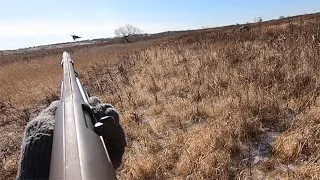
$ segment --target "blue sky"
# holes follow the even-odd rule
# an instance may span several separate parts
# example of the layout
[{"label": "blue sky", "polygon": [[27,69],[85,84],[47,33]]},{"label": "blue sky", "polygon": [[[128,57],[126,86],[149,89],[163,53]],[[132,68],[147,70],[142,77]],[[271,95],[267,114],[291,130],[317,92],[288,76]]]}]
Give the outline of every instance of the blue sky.
[{"label": "blue sky", "polygon": [[133,1],[119,0],[79,0],[75,1],[67,0],[55,0],[51,1],[37,0],[0,0],[1,11],[0,12],[0,49],[13,49],[46,44],[72,41],[71,34],[75,34],[83,37],[83,39],[89,39],[114,36],[114,29],[122,25],[129,24],[139,27],[146,33],[152,33],[173,30],[197,29],[203,26],[219,26],[239,23],[252,22],[255,17],[261,16],[264,20],[275,19],[282,15],[289,16],[307,13],[320,12],[320,0],[223,0],[217,1],[211,0],[137,0]]}]

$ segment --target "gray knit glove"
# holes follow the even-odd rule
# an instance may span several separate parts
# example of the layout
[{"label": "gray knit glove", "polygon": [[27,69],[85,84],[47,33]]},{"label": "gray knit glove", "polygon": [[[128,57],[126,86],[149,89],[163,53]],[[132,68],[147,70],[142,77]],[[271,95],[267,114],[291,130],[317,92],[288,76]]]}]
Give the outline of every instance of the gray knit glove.
[{"label": "gray knit glove", "polygon": [[21,148],[21,156],[19,165],[18,170],[17,179],[48,179],[49,175],[51,156],[52,143],[53,139],[54,123],[54,114],[60,102],[58,101],[53,101],[49,107],[45,109],[34,119],[27,124]]},{"label": "gray knit glove", "polygon": [[98,122],[101,122],[103,125],[99,131],[103,138],[111,161],[113,165],[114,169],[116,169],[120,167],[122,159],[122,157],[124,153],[126,145],[126,139],[125,134],[120,124],[119,123],[119,115],[115,108],[110,104],[105,104],[100,102],[100,100],[96,97],[90,97],[89,99],[89,103],[93,108],[94,115]]},{"label": "gray knit glove", "polygon": [[[17,177],[18,180],[23,179],[48,179],[49,177],[51,155],[53,138],[54,126],[54,115],[56,110],[60,103],[60,101],[53,101],[49,107],[45,109],[34,119],[30,121],[26,127],[21,149],[21,154]],[[108,124],[108,126],[104,125],[101,134],[105,142],[110,158],[115,169],[116,169],[120,166],[126,143],[125,134],[119,122],[119,115],[115,109],[109,104],[103,104],[97,97],[89,98],[89,102],[93,109],[95,117],[102,123]],[[107,120],[100,117],[109,117]],[[108,122],[111,119],[113,123]]]}]

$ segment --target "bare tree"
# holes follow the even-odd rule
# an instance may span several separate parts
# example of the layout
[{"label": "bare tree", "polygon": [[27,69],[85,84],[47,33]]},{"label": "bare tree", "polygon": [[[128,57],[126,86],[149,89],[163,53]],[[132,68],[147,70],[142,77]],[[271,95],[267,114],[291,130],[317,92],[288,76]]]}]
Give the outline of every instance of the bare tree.
[{"label": "bare tree", "polygon": [[255,17],[254,20],[254,22],[257,22],[261,23],[263,21],[262,17]]},{"label": "bare tree", "polygon": [[129,39],[130,35],[131,36],[142,34],[143,31],[140,28],[132,26],[131,24],[127,24],[124,26],[122,26],[117,29],[115,29],[115,34],[117,37],[121,37],[122,38],[122,42],[127,41],[125,42],[131,43],[131,41]]}]

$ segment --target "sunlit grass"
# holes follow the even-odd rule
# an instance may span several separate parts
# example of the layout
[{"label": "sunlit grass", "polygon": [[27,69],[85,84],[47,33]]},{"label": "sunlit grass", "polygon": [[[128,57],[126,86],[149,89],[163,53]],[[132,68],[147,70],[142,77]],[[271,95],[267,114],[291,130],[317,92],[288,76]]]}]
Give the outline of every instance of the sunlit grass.
[{"label": "sunlit grass", "polygon": [[[306,20],[294,19],[294,23],[279,24],[255,24],[246,29],[233,28],[205,30],[179,37],[127,45],[106,46],[75,50],[72,55],[82,79],[94,95],[101,97],[104,101],[114,104],[121,114],[121,122],[127,135],[128,144],[122,166],[118,171],[119,179],[279,179],[305,179],[310,178],[319,179],[319,125],[320,55],[319,17]],[[19,108],[35,106],[59,93],[61,76],[60,55],[33,59],[29,64],[20,62],[0,67],[1,100],[6,102],[10,100],[14,106]],[[4,142],[1,146],[2,151],[11,142],[10,152],[4,153],[7,158],[2,163],[7,169],[0,169],[3,177],[12,178],[16,170],[17,153],[21,137],[15,135],[23,132],[23,125],[17,123],[24,112],[10,108],[10,114],[19,112],[20,116],[13,115],[12,121],[2,125],[1,132]],[[10,116],[1,116],[5,120],[9,120]],[[6,165],[11,160],[12,165]]]}]

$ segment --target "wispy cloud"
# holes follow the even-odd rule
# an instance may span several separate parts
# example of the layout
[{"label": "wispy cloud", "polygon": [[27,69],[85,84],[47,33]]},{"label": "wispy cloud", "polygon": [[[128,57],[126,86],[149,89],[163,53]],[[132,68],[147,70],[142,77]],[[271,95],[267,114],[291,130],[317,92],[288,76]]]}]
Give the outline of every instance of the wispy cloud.
[{"label": "wispy cloud", "polygon": [[[16,48],[32,46],[44,44],[56,43],[72,41],[70,35],[76,34],[84,38],[82,39],[88,39],[110,37],[114,36],[114,30],[120,26],[127,24],[118,20],[116,21],[109,21],[66,21],[62,22],[58,21],[42,21],[38,20],[28,21],[6,21],[0,20],[0,24],[2,24],[0,31],[0,49],[14,49]],[[198,28],[196,25],[184,23],[172,23],[150,22],[132,22],[133,25],[138,27],[146,33],[154,33],[166,31],[192,29]]]},{"label": "wispy cloud", "polygon": [[121,24],[118,22],[107,23],[99,22],[56,22],[34,21],[30,21],[26,22],[22,21],[10,22],[4,22],[0,21],[1,26],[0,31],[0,38],[17,37],[30,37],[59,35],[82,34],[86,35],[98,33],[98,34],[105,33],[107,35],[111,35],[116,27],[117,27]]},{"label": "wispy cloud", "polygon": [[[120,22],[76,22],[58,22],[32,21],[26,22],[22,21],[18,22],[6,22],[0,21],[1,26],[0,31],[0,38],[16,37],[28,37],[47,36],[68,35],[72,34],[87,35],[101,34],[104,33],[108,36],[112,36],[115,29],[125,24]],[[133,23],[134,26],[141,28],[144,32],[148,33],[152,33],[170,30],[177,30],[199,28],[196,26],[191,24],[175,23]]]}]

